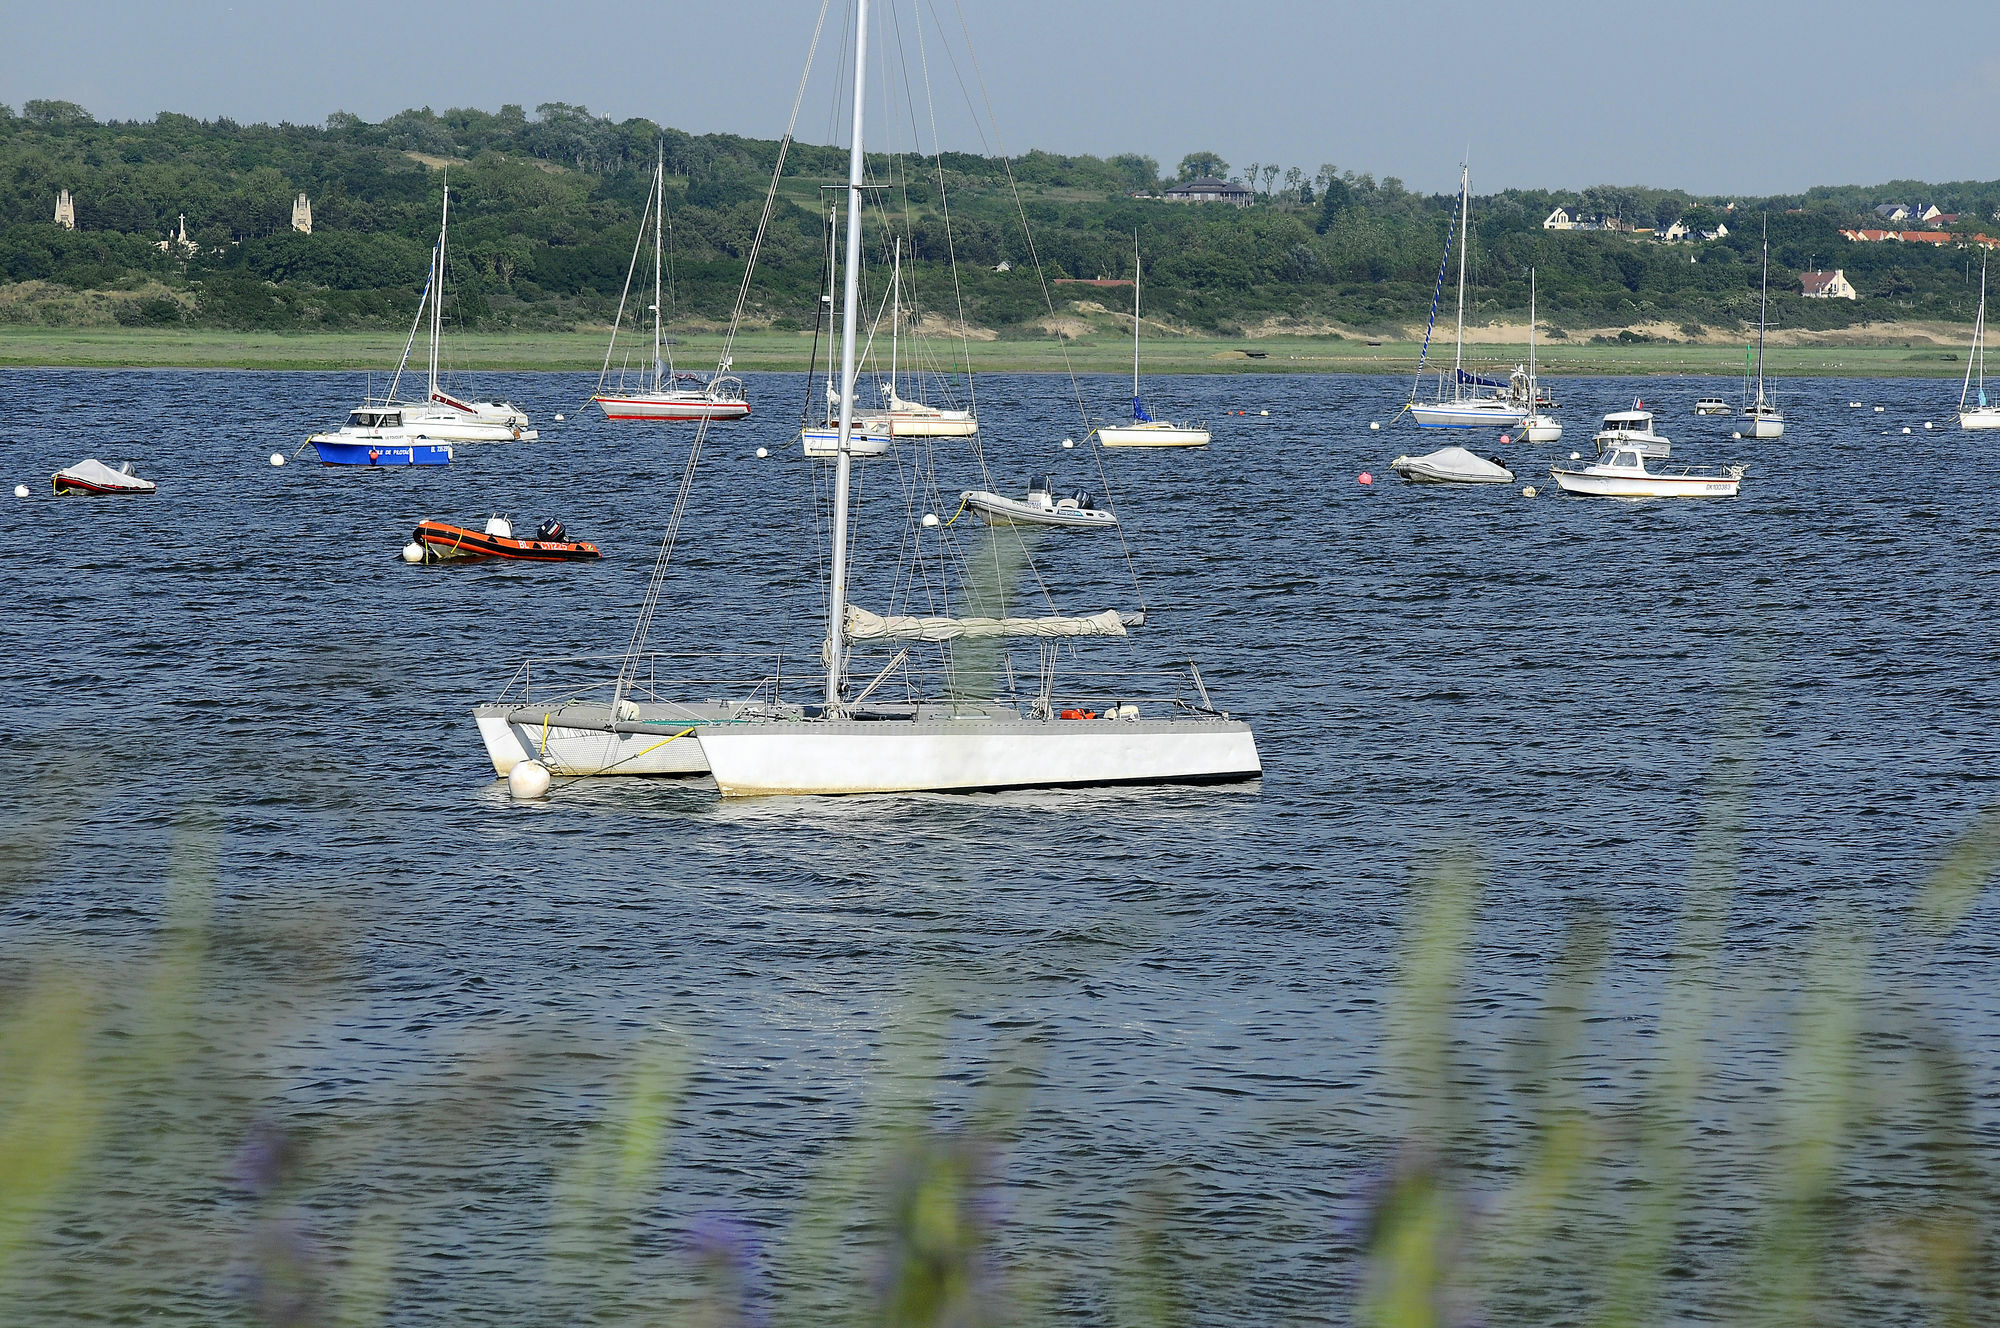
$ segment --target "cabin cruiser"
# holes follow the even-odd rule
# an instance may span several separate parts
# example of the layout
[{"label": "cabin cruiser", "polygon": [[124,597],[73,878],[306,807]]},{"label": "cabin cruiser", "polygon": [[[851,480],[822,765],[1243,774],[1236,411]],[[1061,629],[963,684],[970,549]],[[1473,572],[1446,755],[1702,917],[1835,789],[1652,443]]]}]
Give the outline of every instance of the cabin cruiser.
[{"label": "cabin cruiser", "polygon": [[1725,399],[1712,397],[1698,399],[1694,407],[1694,413],[1698,416],[1729,416],[1733,414],[1733,409]]},{"label": "cabin cruiser", "polygon": [[1632,410],[1612,412],[1603,417],[1603,424],[1594,439],[1599,456],[1616,447],[1626,447],[1647,458],[1664,459],[1670,454],[1670,440],[1654,432],[1654,413],[1636,404]]},{"label": "cabin cruiser", "polygon": [[368,405],[351,412],[346,424],[336,430],[310,435],[306,441],[323,464],[385,466],[448,465],[452,458],[452,446],[429,435],[418,407],[410,405]]},{"label": "cabin cruiser", "polygon": [[1672,471],[1648,469],[1648,456],[1635,442],[1611,445],[1594,464],[1573,468],[1556,465],[1550,470],[1561,491],[1579,495],[1630,498],[1667,497],[1736,497],[1746,468],[1738,464],[1725,467],[1682,467]]}]

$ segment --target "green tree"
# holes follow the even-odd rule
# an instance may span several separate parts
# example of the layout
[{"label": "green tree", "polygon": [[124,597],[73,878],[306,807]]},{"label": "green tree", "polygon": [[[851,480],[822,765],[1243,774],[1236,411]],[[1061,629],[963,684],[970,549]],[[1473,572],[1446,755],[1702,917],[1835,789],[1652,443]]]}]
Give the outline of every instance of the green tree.
[{"label": "green tree", "polygon": [[1230,165],[1219,155],[1213,152],[1201,151],[1188,154],[1179,163],[1177,177],[1182,183],[1203,176],[1226,177]]}]

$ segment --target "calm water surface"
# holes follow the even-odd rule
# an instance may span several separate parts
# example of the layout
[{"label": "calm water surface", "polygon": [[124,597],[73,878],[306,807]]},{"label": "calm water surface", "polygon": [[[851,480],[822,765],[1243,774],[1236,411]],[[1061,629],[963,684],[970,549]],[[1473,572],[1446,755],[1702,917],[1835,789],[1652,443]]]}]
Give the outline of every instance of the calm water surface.
[{"label": "calm water surface", "polygon": [[[1971,1165],[1996,1163],[2000,974],[1987,902],[1942,946],[1907,925],[1915,892],[1985,803],[2000,767],[1999,489],[1991,450],[1944,430],[1955,383],[1787,383],[1783,444],[1737,442],[1691,403],[1734,382],[1562,382],[1564,445],[1504,450],[1526,483],[1643,392],[1684,460],[1751,463],[1739,500],[1641,504],[1404,487],[1386,463],[1443,442],[1391,421],[1404,382],[1359,376],[1159,379],[1159,407],[1209,419],[1213,447],[1104,457],[1153,623],[1133,659],[1198,658],[1218,703],[1254,720],[1267,774],[1250,787],[727,804],[706,785],[604,780],[516,806],[493,779],[467,715],[526,655],[622,650],[684,459],[689,430],[597,421],[586,376],[493,374],[476,383],[529,409],[540,443],[464,447],[450,469],[368,472],[266,462],[345,415],[365,375],[23,371],[0,374],[2,479],[35,495],[0,503],[6,587],[0,658],[18,841],[56,842],[31,879],[0,895],[0,977],[18,981],[44,962],[135,977],[160,943],[176,818],[206,807],[220,824],[203,1056],[237,1076],[193,1113],[218,1150],[121,1188],[46,1231],[14,1314],[111,1318],[109,1286],[170,1321],[207,1322],[231,1296],[227,1259],[162,1257],[208,1241],[226,1253],[252,1219],[224,1175],[254,1113],[316,1140],[298,1202],[315,1239],[338,1254],[392,1212],[395,1322],[563,1321],[573,1301],[545,1259],[564,1174],[638,1048],[662,1043],[690,1058],[677,1129],[637,1203],[642,1252],[670,1271],[703,1223],[740,1223],[759,1276],[784,1282],[795,1224],[852,1135],[901,1092],[963,1121],[1002,1064],[1032,1084],[998,1173],[1000,1247],[1064,1316],[1108,1322],[1104,1283],[1135,1193],[1157,1188],[1207,1259],[1196,1301],[1203,1322],[1338,1322],[1351,1313],[1358,1217],[1370,1184],[1428,1112],[1387,1069],[1385,1024],[1412,886],[1462,849],[1483,881],[1453,1056],[1469,1094],[1475,1187],[1502,1188],[1518,1160],[1521,1106],[1506,1090],[1570,925],[1595,907],[1611,928],[1572,1082],[1608,1112],[1634,1100],[1656,1048],[1717,755],[1747,787],[1708,1045],[1688,1242],[1716,1262],[1676,1282],[1674,1315],[1722,1315],[1777,1119],[1795,1018],[1831,936],[1860,937],[1868,956],[1838,979],[1861,990],[1871,1065],[1901,1066],[1912,1030],[1933,1030],[1965,1063]],[[809,469],[783,448],[803,380],[751,376],[756,418],[715,429],[652,644],[812,654],[819,606]],[[990,461],[1005,492],[1037,470],[1103,492],[1061,381],[996,375],[981,381]],[[552,514],[608,552],[599,566],[410,568],[395,558],[416,519],[480,520],[498,510],[526,526]],[[1921,1159],[1887,1139],[1855,1148],[1846,1193],[1882,1222],[1938,1204]],[[1110,544],[1056,542],[1041,565],[1065,610],[1131,607],[1130,580]],[[857,602],[876,604],[906,495],[883,464],[865,476]],[[154,500],[51,500],[48,473],[92,454],[158,480]],[[1108,377],[1083,389],[1109,415],[1123,390]],[[939,483],[952,494],[975,479],[947,453]]]}]

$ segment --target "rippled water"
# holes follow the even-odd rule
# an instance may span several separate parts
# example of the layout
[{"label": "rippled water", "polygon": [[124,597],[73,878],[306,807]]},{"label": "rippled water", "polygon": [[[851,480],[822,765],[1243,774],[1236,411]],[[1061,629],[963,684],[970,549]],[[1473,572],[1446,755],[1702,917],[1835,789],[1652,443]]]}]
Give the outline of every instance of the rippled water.
[{"label": "rippled water", "polygon": [[[590,417],[587,376],[490,375],[543,429],[540,444],[465,446],[450,469],[367,472],[265,461],[343,416],[363,375],[23,371],[0,375],[7,498],[0,676],[21,839],[55,841],[33,880],[0,897],[0,977],[48,962],[136,973],[161,934],[163,865],[185,808],[216,809],[217,950],[202,1051],[240,1076],[196,1113],[218,1150],[46,1232],[20,1305],[61,1318],[117,1288],[170,1317],[204,1321],[230,1293],[224,1257],[191,1279],[160,1249],[233,1248],[248,1218],[221,1176],[252,1113],[310,1133],[325,1167],[298,1197],[319,1239],[340,1251],[393,1211],[397,1322],[563,1319],[572,1294],[545,1262],[554,1185],[635,1048],[662,1036],[693,1058],[677,1130],[640,1207],[641,1249],[671,1268],[688,1230],[729,1217],[755,1236],[764,1275],[785,1282],[794,1227],[851,1132],[896,1091],[935,1095],[940,1120],[965,1120],[996,1065],[1019,1064],[1033,1085],[999,1170],[1001,1249],[1062,1315],[1099,1322],[1133,1194],[1156,1185],[1200,1254],[1198,1317],[1213,1322],[1344,1321],[1366,1188],[1427,1113],[1385,1067],[1385,1021],[1411,887],[1453,849],[1474,853],[1484,883],[1454,1053],[1488,1190],[1514,1174],[1524,1109],[1509,1089],[1567,929],[1593,905],[1612,929],[1572,1080],[1614,1115],[1635,1101],[1655,1051],[1718,751],[1749,789],[1719,968],[1698,1139],[1679,1313],[1723,1313],[1779,1118],[1793,1019],[1833,936],[1864,936],[1871,958],[1831,972],[1860,989],[1871,1066],[1903,1066],[1917,1033],[1953,1047],[1969,1068],[1968,1166],[1993,1166],[2000,996],[1990,903],[1941,946],[1907,925],[1915,891],[1994,791],[2000,675],[1995,458],[1943,424],[1955,397],[1942,382],[1788,383],[1783,444],[1736,442],[1690,403],[1733,382],[1563,382],[1565,444],[1504,452],[1526,483],[1587,439],[1595,416],[1645,394],[1682,459],[1751,463],[1738,500],[1640,504],[1403,486],[1386,463],[1434,444],[1393,417],[1400,379],[1290,376],[1160,379],[1156,407],[1210,420],[1212,448],[1104,458],[1154,623],[1137,658],[1196,657],[1218,702],[1253,719],[1267,774],[1250,786],[722,804],[705,785],[612,780],[565,787],[546,806],[509,803],[466,716],[525,655],[622,649],[685,454],[685,427],[610,426]],[[805,463],[779,453],[803,379],[752,376],[753,421],[716,428],[653,645],[812,653],[818,576]],[[981,385],[996,482],[1011,492],[1034,470],[1102,491],[1060,381],[995,375]],[[395,557],[417,518],[475,519],[558,515],[609,555],[595,566],[410,568]],[[1886,1138],[1856,1146],[1848,1194],[1885,1223],[1941,1203],[1923,1158]],[[1071,610],[1130,606],[1129,582],[1109,544],[1052,544],[1043,567]],[[53,501],[47,474],[83,456],[136,461],[157,499]],[[905,500],[881,465],[867,479],[860,603]],[[1109,377],[1083,384],[1108,415],[1123,392]],[[1882,1109],[1917,1134],[1942,1118]]]}]

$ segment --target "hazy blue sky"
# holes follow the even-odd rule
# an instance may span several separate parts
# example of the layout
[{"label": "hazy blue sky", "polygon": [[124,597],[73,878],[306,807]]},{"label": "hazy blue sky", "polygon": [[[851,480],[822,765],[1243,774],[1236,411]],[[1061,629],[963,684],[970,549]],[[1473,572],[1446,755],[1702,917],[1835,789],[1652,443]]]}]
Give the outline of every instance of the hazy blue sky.
[{"label": "hazy blue sky", "polygon": [[[899,19],[911,82],[921,87],[914,38],[917,5],[951,29],[967,83],[957,12],[961,3],[1008,149],[1147,153],[1169,166],[1191,149],[1214,149],[1239,168],[1254,160],[1366,170],[1426,189],[1449,189],[1469,145],[1476,188],[1642,183],[1708,192],[1781,192],[1814,184],[2000,177],[2000,4],[1953,0],[1921,6],[1829,0],[1665,0],[1527,5],[1308,3],[1292,0],[875,0]],[[69,98],[103,118],[146,118],[165,108],[207,117],[318,123],[338,108],[375,120],[405,107],[576,102],[618,117],[644,116],[681,128],[774,136],[782,127],[818,0],[736,0],[723,4],[521,0],[353,0],[305,5],[184,0],[152,4],[7,0],[7,40],[0,44],[0,102]],[[933,82],[945,146],[978,148],[963,94],[930,29]],[[800,136],[828,142],[830,94],[815,91]]]}]

